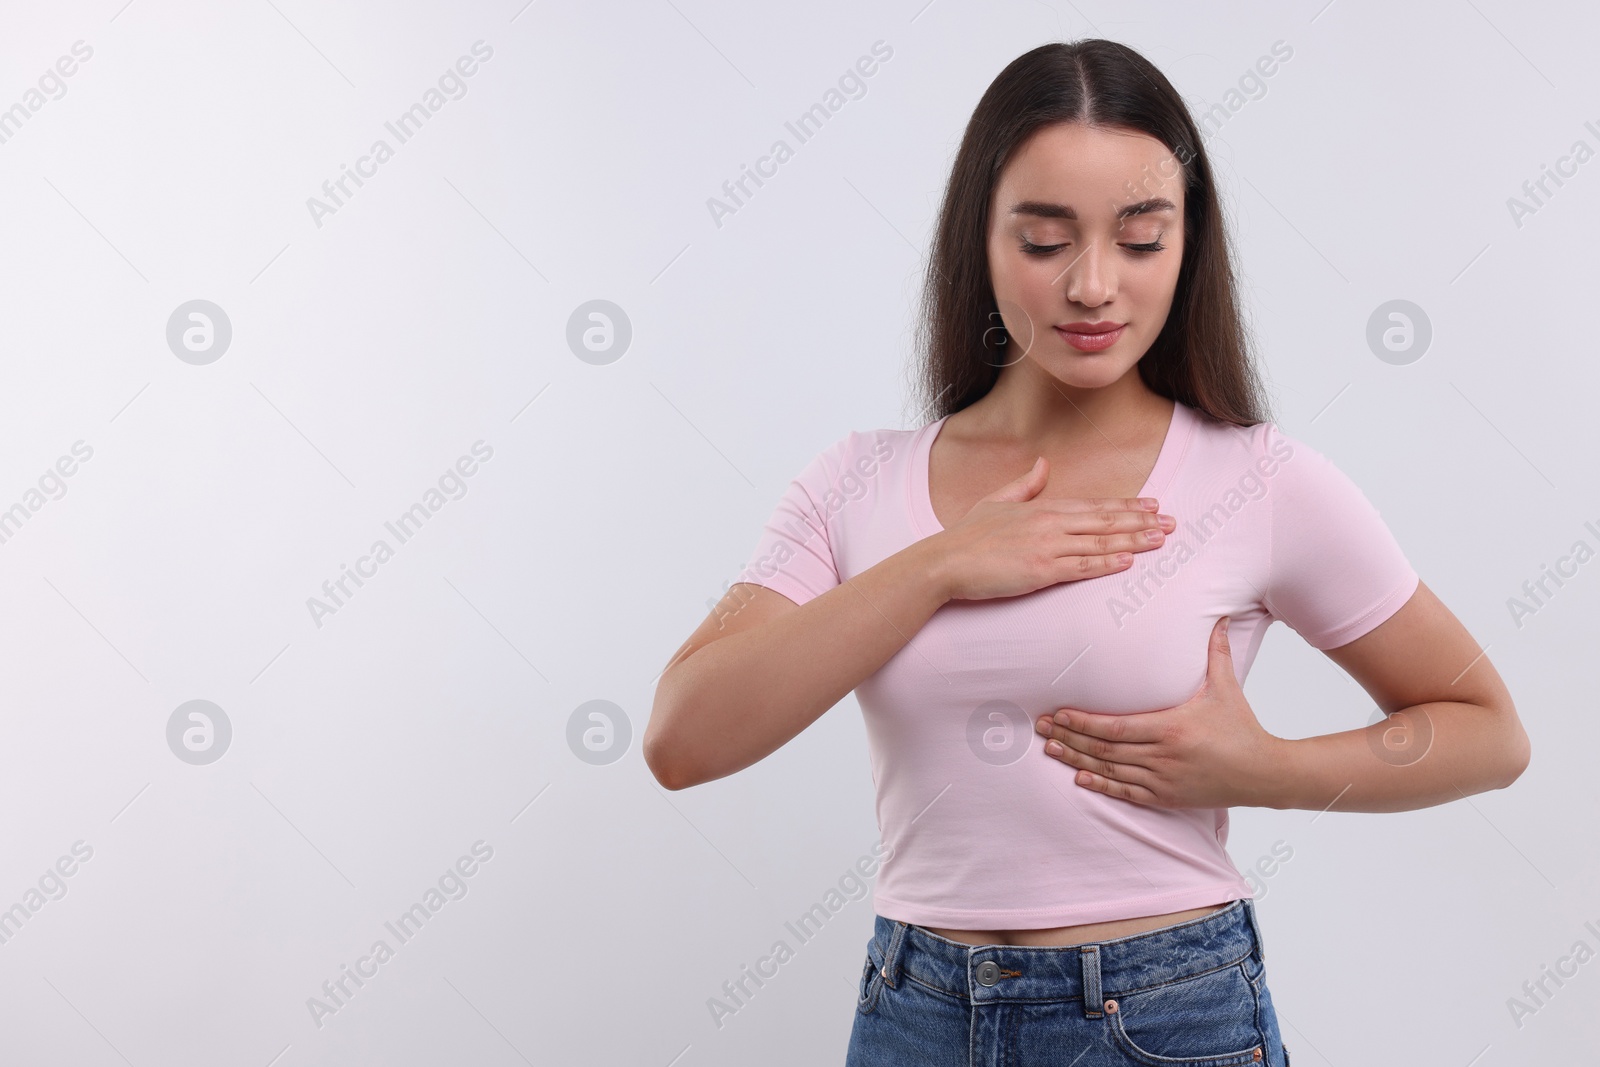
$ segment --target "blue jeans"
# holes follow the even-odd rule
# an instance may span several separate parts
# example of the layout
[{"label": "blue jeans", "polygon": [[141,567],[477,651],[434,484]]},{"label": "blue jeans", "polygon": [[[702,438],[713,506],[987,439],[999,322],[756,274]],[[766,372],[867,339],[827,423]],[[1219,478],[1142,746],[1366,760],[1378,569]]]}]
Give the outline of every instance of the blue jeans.
[{"label": "blue jeans", "polygon": [[1241,898],[1208,915],[1126,937],[1062,947],[973,946],[951,941],[917,925],[876,916],[858,989],[858,1003],[845,1067],[1237,1067],[1289,1067],[1265,978],[1263,949],[1253,901]]}]

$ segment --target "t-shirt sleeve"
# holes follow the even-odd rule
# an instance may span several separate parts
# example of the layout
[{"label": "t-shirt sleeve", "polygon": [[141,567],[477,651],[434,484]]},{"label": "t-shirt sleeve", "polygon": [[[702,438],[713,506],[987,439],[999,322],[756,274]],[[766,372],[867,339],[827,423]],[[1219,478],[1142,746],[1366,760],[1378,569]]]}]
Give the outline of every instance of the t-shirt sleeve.
[{"label": "t-shirt sleeve", "polygon": [[754,551],[734,581],[767,586],[800,605],[840,584],[829,521],[832,510],[825,507],[846,454],[857,434],[851,434],[818,453],[790,482],[759,535]]},{"label": "t-shirt sleeve", "polygon": [[1273,617],[1283,620],[1317,650],[1335,649],[1368,633],[1397,612],[1415,592],[1421,580],[1378,511],[1356,484],[1324,455],[1267,423],[1263,435],[1266,461],[1263,467],[1270,504],[1269,567],[1263,603]]}]

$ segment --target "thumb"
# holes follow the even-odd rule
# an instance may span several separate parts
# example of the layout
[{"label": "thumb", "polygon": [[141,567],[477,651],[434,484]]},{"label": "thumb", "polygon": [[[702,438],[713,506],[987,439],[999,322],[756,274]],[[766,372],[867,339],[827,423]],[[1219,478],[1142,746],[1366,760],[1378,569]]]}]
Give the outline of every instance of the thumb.
[{"label": "thumb", "polygon": [[1048,480],[1048,461],[1041,455],[1029,470],[982,499],[988,501],[1025,501],[1034,497],[1044,486]]},{"label": "thumb", "polygon": [[1225,675],[1228,680],[1236,683],[1228,632],[1230,624],[1230,616],[1224,616],[1213,626],[1208,654],[1208,677],[1213,681],[1217,681],[1219,676]]}]

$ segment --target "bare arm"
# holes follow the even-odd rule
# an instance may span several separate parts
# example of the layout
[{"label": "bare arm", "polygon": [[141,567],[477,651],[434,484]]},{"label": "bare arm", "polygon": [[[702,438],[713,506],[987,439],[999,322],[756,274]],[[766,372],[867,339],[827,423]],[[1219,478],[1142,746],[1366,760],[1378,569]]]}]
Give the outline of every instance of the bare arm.
[{"label": "bare arm", "polygon": [[673,658],[658,685],[643,743],[645,761],[661,785],[676,790],[724,777],[757,762],[796,736],[897,653],[949,598],[934,575],[939,552],[938,535],[917,542],[801,606],[764,586],[737,582]]},{"label": "bare arm", "polygon": [[1419,583],[1418,591],[1397,613],[1365,636],[1324,653],[1360,683],[1386,715],[1386,719],[1363,728],[1286,741],[1274,807],[1379,812],[1410,810],[1439,804],[1511,784],[1529,764],[1530,744],[1504,682],[1467,630],[1427,586]]}]

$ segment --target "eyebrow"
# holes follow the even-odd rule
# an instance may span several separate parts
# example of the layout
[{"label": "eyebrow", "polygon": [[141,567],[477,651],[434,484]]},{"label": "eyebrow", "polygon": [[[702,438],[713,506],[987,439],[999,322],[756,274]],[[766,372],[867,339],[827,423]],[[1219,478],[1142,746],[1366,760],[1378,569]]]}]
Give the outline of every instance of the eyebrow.
[{"label": "eyebrow", "polygon": [[[1025,215],[1043,218],[1078,220],[1076,210],[1067,205],[1038,201],[1023,201],[1010,208],[1010,215]],[[1117,211],[1118,220],[1138,215],[1167,211],[1176,211],[1176,205],[1165,197],[1154,197],[1127,205]]]}]

